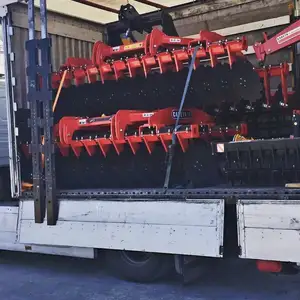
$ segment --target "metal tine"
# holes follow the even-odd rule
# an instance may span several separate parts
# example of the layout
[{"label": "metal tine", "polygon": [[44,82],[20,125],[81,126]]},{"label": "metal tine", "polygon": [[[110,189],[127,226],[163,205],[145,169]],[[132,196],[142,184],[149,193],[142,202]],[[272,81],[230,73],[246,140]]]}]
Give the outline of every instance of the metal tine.
[{"label": "metal tine", "polygon": [[96,143],[92,138],[90,135],[89,139],[86,139],[82,141],[83,144],[85,149],[89,156],[91,156],[95,155],[96,149],[97,144]]},{"label": "metal tine", "polygon": [[235,56],[232,52],[229,44],[226,41],[226,51],[228,58],[228,60],[229,64],[231,70],[232,68],[232,66],[235,61],[236,61],[236,57]]}]

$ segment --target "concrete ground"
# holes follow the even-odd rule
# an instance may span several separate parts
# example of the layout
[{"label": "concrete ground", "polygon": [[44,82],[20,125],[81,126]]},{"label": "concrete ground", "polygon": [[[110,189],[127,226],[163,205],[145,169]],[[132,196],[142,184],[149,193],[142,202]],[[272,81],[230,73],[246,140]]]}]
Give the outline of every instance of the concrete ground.
[{"label": "concrete ground", "polygon": [[69,258],[64,258],[31,254],[2,252],[0,256],[0,291],[1,299],[10,300],[46,300],[50,299],[61,300],[151,300],[226,300],[276,300],[283,299],[300,300],[300,276],[276,276],[257,272],[252,262],[236,261],[218,261],[207,275],[191,286],[182,286],[179,281],[175,278],[159,283],[146,285],[127,282],[114,278],[107,273],[100,264],[93,261]]}]

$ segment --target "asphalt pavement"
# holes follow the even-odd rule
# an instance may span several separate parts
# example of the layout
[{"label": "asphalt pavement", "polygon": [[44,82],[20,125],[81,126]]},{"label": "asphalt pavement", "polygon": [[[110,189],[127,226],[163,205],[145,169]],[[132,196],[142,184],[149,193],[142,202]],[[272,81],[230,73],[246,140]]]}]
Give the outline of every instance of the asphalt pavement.
[{"label": "asphalt pavement", "polygon": [[50,299],[61,300],[162,300],[248,300],[300,300],[300,275],[289,276],[283,275],[279,276],[259,273],[251,261],[219,261],[213,264],[209,270],[195,283],[189,286],[183,286],[178,278],[170,278],[158,283],[150,284],[139,284],[125,281],[115,278],[108,273],[100,262],[89,260],[48,256],[24,253],[0,252],[0,299],[7,300],[46,300]]}]

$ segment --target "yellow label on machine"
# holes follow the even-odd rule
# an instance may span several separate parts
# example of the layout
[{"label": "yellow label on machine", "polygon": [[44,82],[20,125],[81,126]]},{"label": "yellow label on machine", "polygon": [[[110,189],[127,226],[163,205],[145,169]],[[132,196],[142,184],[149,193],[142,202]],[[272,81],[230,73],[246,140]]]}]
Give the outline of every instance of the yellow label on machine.
[{"label": "yellow label on machine", "polygon": [[122,41],[123,45],[127,45],[132,44],[132,43],[131,39],[127,38],[126,39],[122,39]]},{"label": "yellow label on machine", "polygon": [[133,43],[135,44],[126,45],[124,46],[124,50],[130,50],[139,48],[143,47],[143,43]]}]

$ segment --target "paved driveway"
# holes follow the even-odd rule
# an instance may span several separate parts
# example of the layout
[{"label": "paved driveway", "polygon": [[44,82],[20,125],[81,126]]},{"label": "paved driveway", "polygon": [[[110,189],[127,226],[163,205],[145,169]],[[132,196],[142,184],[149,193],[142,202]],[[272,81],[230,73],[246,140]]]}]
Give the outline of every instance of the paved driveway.
[{"label": "paved driveway", "polygon": [[251,262],[236,261],[218,262],[208,274],[192,286],[182,286],[175,278],[171,278],[167,281],[159,283],[146,285],[127,282],[111,277],[103,268],[100,263],[94,261],[29,254],[2,252],[0,256],[0,294],[2,300],[46,300],[50,299],[61,300],[150,300],[226,300],[279,300],[300,300],[300,276],[276,276],[258,273]]}]

